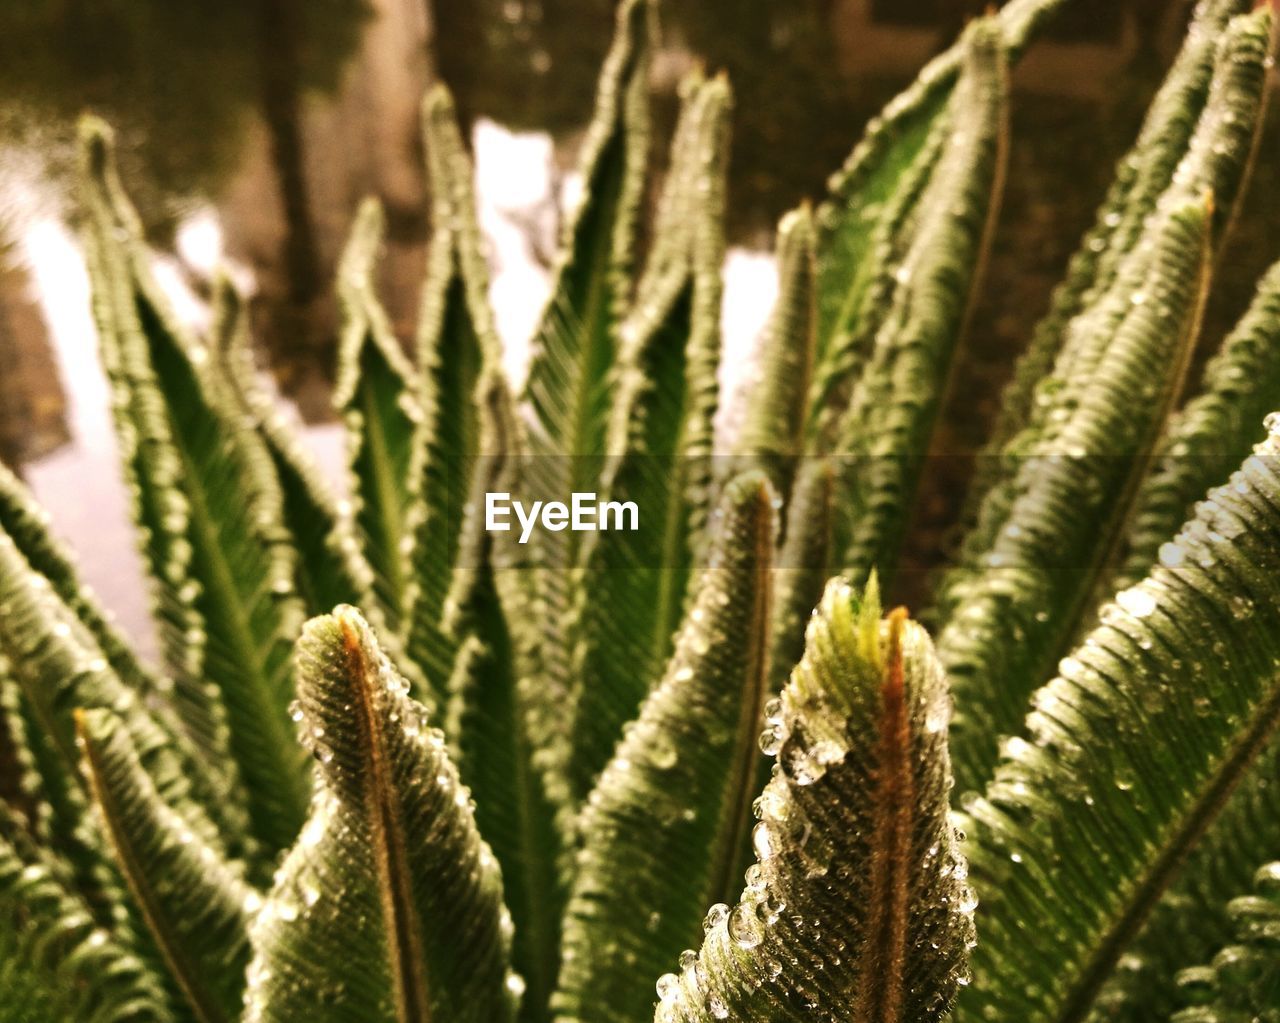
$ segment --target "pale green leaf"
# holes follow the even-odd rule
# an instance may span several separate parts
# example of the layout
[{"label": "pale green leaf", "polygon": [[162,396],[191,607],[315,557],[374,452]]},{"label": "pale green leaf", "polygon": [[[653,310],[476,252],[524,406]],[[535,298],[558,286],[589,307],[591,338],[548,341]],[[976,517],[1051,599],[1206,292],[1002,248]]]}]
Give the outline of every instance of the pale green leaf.
[{"label": "pale green leaf", "polygon": [[898,610],[882,623],[874,585],[864,598],[841,579],[831,581],[806,636],[806,652],[770,716],[762,744],[779,758],[757,805],[759,820],[752,835],[758,861],[748,869],[743,897],[732,909],[720,904],[709,911],[700,952],[680,956],[681,973],[661,977],[654,1020],[705,1023],[728,1018],[756,1023],[824,1018],[889,1023],[928,1023],[943,1018],[958,985],[967,982],[966,963],[973,940],[973,900],[947,809],[950,781],[946,737],[948,702],[945,679],[925,631]]},{"label": "pale green leaf", "polygon": [[333,401],[346,426],[348,481],[351,523],[373,575],[378,608],[392,630],[400,629],[405,610],[410,570],[405,548],[411,539],[408,520],[410,472],[415,431],[422,418],[413,369],[401,349],[385,310],[377,298],[374,275],[386,223],[380,203],[371,197],[360,205],[339,267],[338,286],[343,321],[339,341],[338,364]]},{"label": "pale green leaf", "polygon": [[712,550],[665,674],[621,739],[582,813],[582,848],[566,917],[563,964],[555,1006],[560,1021],[642,1021],[652,1014],[653,978],[698,937],[704,908],[736,896],[747,855],[751,800],[758,790],[760,752],[757,745],[767,695],[770,575],[775,539],[773,491],[763,474],[748,472],[726,486],[713,526]]},{"label": "pale green leaf", "polygon": [[503,907],[501,873],[476,829],[468,791],[461,786],[439,731],[427,725],[423,708],[408,696],[408,685],[379,651],[371,631],[356,610],[344,608],[308,623],[298,644],[299,712],[304,739],[316,761],[316,786],[307,823],[277,872],[275,883],[249,929],[253,955],[249,968],[244,1021],[314,1021],[495,1023],[512,1018],[518,984],[507,971],[510,920]]},{"label": "pale green leaf", "polygon": [[289,843],[305,811],[307,783],[302,760],[291,746],[287,706],[292,694],[288,645],[304,614],[293,587],[295,553],[282,540],[280,494],[260,441],[224,399],[208,349],[185,334],[152,277],[139,221],[116,177],[109,128],[87,119],[82,126],[83,192],[90,216],[87,246],[102,359],[111,383],[115,418],[143,556],[151,578],[152,602],[168,664],[176,679],[175,705],[189,733],[238,805],[246,805],[253,835],[272,851]]}]

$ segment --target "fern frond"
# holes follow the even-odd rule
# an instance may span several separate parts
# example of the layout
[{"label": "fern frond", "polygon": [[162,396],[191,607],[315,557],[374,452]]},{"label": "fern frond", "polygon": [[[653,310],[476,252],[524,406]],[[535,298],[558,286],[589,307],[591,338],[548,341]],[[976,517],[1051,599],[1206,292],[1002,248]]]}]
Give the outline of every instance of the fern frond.
[{"label": "fern frond", "polygon": [[1199,394],[1173,417],[1151,473],[1137,498],[1125,557],[1113,589],[1127,588],[1143,576],[1157,560],[1176,562],[1180,555],[1178,547],[1164,544],[1188,514],[1194,501],[1212,486],[1221,483],[1264,435],[1263,417],[1274,409],[1280,390],[1280,264],[1276,264],[1262,277],[1250,308],[1223,342],[1221,350],[1206,367]]},{"label": "fern frond", "polygon": [[438,707],[446,707],[456,642],[442,626],[466,517],[482,514],[471,502],[484,496],[472,484],[484,468],[478,462],[504,453],[481,450],[481,376],[501,370],[500,346],[488,304],[488,278],[476,219],[471,167],[456,124],[452,98],[441,86],[429,93],[422,109],[428,159],[428,178],[434,200],[433,229],[418,337],[421,419],[415,431],[410,469],[408,531],[412,540],[405,634],[407,649],[429,678]]},{"label": "fern frond", "polygon": [[779,757],[759,802],[753,839],[757,862],[746,872],[747,887],[733,909],[719,903],[706,915],[701,950],[680,956],[681,973],[664,975],[658,982],[657,1023],[705,1023],[726,1019],[785,1021],[824,1017],[925,1023],[943,1018],[957,986],[967,982],[966,962],[973,939],[973,898],[965,881],[965,865],[946,814],[950,781],[946,744],[947,684],[925,631],[897,610],[883,623],[874,582],[862,598],[839,578],[829,585],[807,635],[805,654],[770,716],[761,744]]},{"label": "fern frond", "polygon": [[180,814],[166,804],[144,768],[122,720],[111,711],[99,708],[76,713],[77,737],[99,817],[129,889],[165,961],[199,1023],[221,1023],[238,1019],[248,955],[247,920],[259,897],[242,880],[242,868],[227,862],[221,849],[201,838],[192,825],[193,809]]},{"label": "fern frond", "polygon": [[291,749],[289,643],[304,613],[293,587],[295,553],[282,540],[280,495],[266,453],[248,426],[233,413],[214,374],[209,351],[180,328],[151,275],[138,219],[116,177],[109,128],[91,119],[81,125],[84,190],[90,224],[87,243],[102,358],[112,385],[115,418],[143,557],[151,577],[152,601],[168,664],[176,680],[175,704],[187,730],[238,805],[246,805],[253,835],[272,851],[289,843],[305,811],[307,782],[302,759]]},{"label": "fern frond", "polygon": [[853,578],[861,578],[874,567],[884,579],[890,575],[948,378],[952,355],[966,320],[975,281],[979,278],[1002,187],[1007,131],[1007,72],[997,24],[980,20],[969,31],[966,64],[949,105],[949,133],[929,181],[919,198],[914,231],[894,275],[895,284],[851,403],[839,426],[835,452],[855,456],[842,463],[843,489],[849,496],[839,504],[849,523],[850,544],[837,555]]},{"label": "fern frond", "polygon": [[386,313],[376,295],[374,276],[385,225],[381,204],[370,197],[359,207],[338,271],[338,289],[343,316],[333,401],[346,426],[350,521],[374,577],[374,591],[380,611],[392,632],[401,629],[409,585],[409,567],[405,552],[411,538],[407,518],[410,501],[409,485],[414,433],[422,418],[415,381],[415,372],[400,347]]},{"label": "fern frond", "polygon": [[608,501],[637,508],[637,529],[616,529],[587,536],[582,545],[583,572],[569,635],[574,646],[573,713],[569,721],[571,748],[565,771],[575,805],[585,798],[616,745],[618,734],[660,677],[687,601],[690,577],[705,556],[706,526],[712,487],[711,458],[720,340],[721,268],[730,93],[724,79],[703,80],[686,81],[684,106],[673,144],[670,169],[661,204],[658,232],[635,304],[622,330],[623,343],[613,377],[618,400],[612,411],[601,493]]},{"label": "fern frond", "polygon": [[[1280,447],[1274,435],[1263,442],[1226,485],[1212,492],[1174,541],[1188,552],[1185,565],[1158,567],[1102,611],[1101,623],[1059,666],[1060,675],[1036,693],[1026,739],[1010,739],[987,795],[966,805],[973,881],[983,894],[982,940],[974,959],[975,983],[958,1004],[958,1020],[1000,1018],[1067,1023],[1085,1019],[1105,981],[1187,856],[1227,803],[1231,791],[1272,738],[1280,715],[1275,665],[1280,662],[1279,579],[1280,558]],[[1023,922],[1037,920],[1037,935],[1028,935]]]},{"label": "fern frond", "polygon": [[323,613],[342,603],[372,604],[373,576],[355,538],[349,517],[340,514],[338,502],[315,462],[281,412],[275,399],[259,381],[248,336],[247,313],[243,298],[225,275],[215,281],[213,347],[238,410],[251,421],[268,453],[282,497],[282,522],[298,554],[296,568],[298,590],[311,614]]},{"label": "fern frond", "polygon": [[704,907],[735,895],[747,853],[751,800],[757,790],[759,751],[757,747],[769,679],[767,646],[774,533],[773,491],[761,473],[747,473],[729,483],[720,501],[709,567],[704,570],[665,675],[629,726],[582,812],[582,848],[566,916],[563,962],[554,1008],[560,1021],[645,1020],[653,1004],[652,978],[697,937]]},{"label": "fern frond", "polygon": [[439,731],[426,725],[423,708],[408,696],[408,684],[381,654],[366,623],[352,608],[308,622],[298,645],[299,709],[304,739],[316,762],[316,786],[307,823],[278,871],[273,888],[249,928],[252,948],[245,1002],[245,1022],[310,1020],[415,1021],[435,1018],[468,1023],[510,1020],[519,983],[507,974],[511,923],[502,905],[502,875],[476,830],[468,791],[461,786]]},{"label": "fern frond", "polygon": [[172,1023],[178,1018],[168,1004],[162,986],[130,949],[118,941],[111,931],[99,925],[83,897],[67,885],[62,869],[23,835],[4,807],[0,805],[0,1019],[7,1023],[30,1023],[47,1020],[83,1020],[87,1023]]}]

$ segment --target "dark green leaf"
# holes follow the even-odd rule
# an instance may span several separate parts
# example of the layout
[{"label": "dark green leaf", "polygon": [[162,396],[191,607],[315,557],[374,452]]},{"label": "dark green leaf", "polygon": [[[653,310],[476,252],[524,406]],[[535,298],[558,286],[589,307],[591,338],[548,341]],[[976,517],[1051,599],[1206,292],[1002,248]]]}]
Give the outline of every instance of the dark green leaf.
[{"label": "dark green leaf", "polygon": [[[1174,541],[1187,552],[1183,565],[1161,566],[1102,610],[1101,623],[1059,667],[1060,675],[1035,694],[1027,739],[1011,739],[985,797],[966,805],[974,882],[983,897],[982,940],[974,959],[975,982],[957,1006],[961,1021],[993,1018],[1073,1023],[1086,1017],[1101,987],[1191,849],[1222,811],[1232,790],[1274,733],[1280,714],[1276,667],[1280,660],[1280,449],[1274,436],[1265,440],[1226,485],[1212,492]],[[1034,920],[1036,939],[1025,928]]]},{"label": "dark green leaf", "polygon": [[850,543],[837,555],[854,578],[861,578],[873,567],[885,578],[891,573],[949,375],[952,356],[967,317],[973,287],[979,278],[1002,187],[1006,142],[1007,72],[997,24],[980,20],[969,29],[964,69],[948,106],[949,133],[914,214],[915,226],[900,262],[892,271],[894,284],[851,404],[839,426],[836,452],[855,456],[840,465],[842,489],[848,496],[837,506],[849,522]]},{"label": "dark green leaf", "polygon": [[651,1015],[654,977],[697,937],[705,906],[734,897],[746,859],[751,805],[760,775],[758,741],[767,694],[770,576],[775,536],[773,491],[763,474],[751,473],[736,478],[724,491],[715,522],[710,566],[704,571],[666,673],[629,726],[582,813],[583,847],[566,917],[564,962],[555,1006],[559,1021],[643,1021]]},{"label": "dark green leaf", "polygon": [[192,809],[180,814],[165,803],[141,763],[124,723],[112,711],[97,709],[77,713],[77,737],[82,750],[91,789],[107,835],[130,890],[170,970],[200,1023],[218,1023],[238,1019],[249,949],[245,927],[251,909],[259,898],[242,881],[241,870],[224,860],[222,850],[202,839],[191,825]]},{"label": "dark green leaf", "polygon": [[25,838],[4,808],[0,806],[0,1019],[6,1023],[40,1023],[62,1019],[88,1023],[171,1023],[174,1019],[160,986],[141,961],[105,929],[97,924],[84,898],[68,886],[62,868]]},{"label": "dark green leaf", "polygon": [[411,500],[407,523],[412,538],[406,636],[407,650],[428,676],[438,707],[447,706],[447,686],[455,652],[455,640],[443,626],[445,606],[459,558],[459,542],[468,503],[484,494],[473,487],[482,457],[501,453],[481,451],[480,376],[500,370],[500,347],[487,301],[488,279],[476,217],[471,168],[456,123],[452,99],[441,86],[429,93],[422,110],[428,158],[428,177],[434,202],[433,230],[418,338],[422,415],[414,437],[409,487]]},{"label": "dark green leaf", "polygon": [[729,89],[722,79],[703,81],[700,77],[686,82],[684,106],[672,148],[671,168],[662,198],[657,236],[634,308],[622,330],[624,341],[615,374],[618,402],[612,412],[602,490],[606,500],[636,507],[636,528],[594,533],[583,542],[584,576],[571,637],[577,651],[568,782],[575,805],[586,797],[617,742],[618,734],[661,675],[687,599],[691,570],[704,556],[706,524],[711,496],[711,458],[719,353],[725,169],[728,153]]}]

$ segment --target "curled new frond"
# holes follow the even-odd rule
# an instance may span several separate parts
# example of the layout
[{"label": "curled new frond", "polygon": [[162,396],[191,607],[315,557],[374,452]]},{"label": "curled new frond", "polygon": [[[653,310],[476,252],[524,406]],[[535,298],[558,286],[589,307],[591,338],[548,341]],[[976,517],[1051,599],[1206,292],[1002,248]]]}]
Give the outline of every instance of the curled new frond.
[{"label": "curled new frond", "polygon": [[945,680],[926,633],[900,610],[882,622],[874,584],[863,598],[841,579],[831,582],[807,634],[805,654],[778,702],[770,707],[762,746],[779,760],[755,808],[760,819],[752,833],[757,862],[747,870],[747,886],[736,906],[714,905],[705,920],[702,950],[681,956],[681,972],[659,979],[656,1022],[728,1020],[784,1021],[828,1017],[885,1023],[940,1020],[958,985],[967,982],[966,962],[973,939],[973,898],[965,882],[965,867],[946,813],[950,780],[945,734],[949,705]]},{"label": "curled new frond", "polygon": [[[1280,714],[1275,665],[1280,662],[1280,448],[1274,435],[1261,443],[1227,484],[1211,492],[1173,542],[1183,557],[1155,568],[1140,584],[1122,592],[1101,613],[1101,623],[1059,666],[1059,676],[1035,693],[1026,739],[1010,739],[986,796],[968,804],[971,870],[984,899],[982,942],[974,958],[975,983],[959,1004],[959,1019],[1014,1018],[1035,1023],[1072,1023],[1086,1018],[1099,990],[1191,849],[1222,812],[1230,793],[1273,736]],[[1025,920],[1037,920],[1048,940],[1027,940]]]},{"label": "curled new frond", "polygon": [[502,905],[502,875],[475,827],[469,792],[461,786],[440,732],[428,726],[422,707],[408,696],[408,685],[380,652],[365,621],[352,608],[339,608],[333,615],[311,620],[298,644],[298,721],[316,764],[316,784],[308,821],[277,873],[275,883],[250,928],[253,957],[248,970],[245,1021],[359,1020],[407,1022],[434,1019],[479,1023],[511,1019],[518,982],[508,975],[509,918]]},{"label": "curled new frond", "polygon": [[728,484],[716,514],[710,567],[702,571],[665,675],[629,725],[582,812],[582,846],[566,917],[563,960],[554,1008],[561,1022],[642,1019],[653,1002],[652,979],[697,937],[704,907],[734,896],[746,855],[751,801],[757,789],[759,753],[757,744],[768,687],[767,648],[774,526],[773,491],[762,473],[747,473]]}]

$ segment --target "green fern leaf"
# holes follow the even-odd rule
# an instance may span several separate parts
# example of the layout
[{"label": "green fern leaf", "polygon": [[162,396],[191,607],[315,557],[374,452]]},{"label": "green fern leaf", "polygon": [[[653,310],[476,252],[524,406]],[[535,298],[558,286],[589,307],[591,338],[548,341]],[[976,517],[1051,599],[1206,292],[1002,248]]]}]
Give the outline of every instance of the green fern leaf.
[{"label": "green fern leaf", "polygon": [[779,757],[757,806],[759,820],[752,835],[758,861],[748,869],[743,897],[732,909],[716,904],[705,919],[702,950],[681,955],[681,972],[660,978],[655,1021],[702,1023],[725,1019],[780,1021],[820,1018],[927,1023],[944,1017],[957,985],[967,981],[965,964],[973,941],[973,901],[947,811],[950,778],[946,746],[946,682],[925,631],[897,610],[882,624],[875,584],[862,599],[839,578],[829,585],[807,635],[805,655],[771,713],[761,744]]},{"label": "green fern leaf", "polygon": [[230,391],[241,413],[253,424],[267,450],[282,497],[282,521],[298,554],[296,567],[297,587],[310,613],[323,613],[342,603],[371,605],[372,573],[360,551],[348,518],[341,515],[330,487],[280,411],[276,401],[259,382],[248,337],[247,314],[243,299],[229,279],[221,275],[215,283],[213,345]]},{"label": "green fern leaf", "polygon": [[1017,732],[1028,695],[1050,675],[1053,663],[1067,651],[1122,541],[1135,497],[1184,376],[1198,325],[1212,243],[1210,218],[1200,196],[1206,187],[1236,176],[1247,152],[1262,89],[1271,30],[1267,11],[1235,19],[1219,43],[1217,72],[1183,167],[1145,225],[1143,241],[1131,250],[1106,293],[1071,323],[1076,340],[1065,343],[1048,388],[1052,407],[1043,430],[1029,430],[1021,441],[1019,466],[1004,495],[989,495],[959,567],[944,584],[939,651],[956,688],[958,711],[952,735],[957,777],[962,790],[979,790],[990,776],[998,736]]},{"label": "green fern leaf", "polygon": [[[78,708],[112,707],[122,718],[152,779],[167,800],[184,810],[199,811],[192,779],[198,776],[195,766],[152,717],[141,695],[125,686],[109,664],[89,629],[80,622],[41,575],[35,574],[7,535],[0,534],[0,603],[6,610],[0,618],[0,657],[21,694],[7,697],[7,702],[20,701],[31,753],[29,765],[39,772],[38,795],[46,801],[52,838],[68,847],[92,869],[99,859],[95,842],[81,831],[85,805],[79,777],[73,711]],[[217,831],[210,824],[204,837],[218,842]]]},{"label": "green fern leaf", "polygon": [[[1188,554],[1180,567],[1161,566],[1102,611],[1101,623],[1060,666],[1060,675],[1034,695],[1028,740],[1011,739],[986,797],[967,804],[970,857],[975,884],[983,894],[982,940],[974,959],[975,984],[958,1003],[958,1020],[999,1018],[1066,1023],[1084,1019],[1117,961],[1253,760],[1271,739],[1280,715],[1275,669],[1280,657],[1276,567],[1280,564],[1280,446],[1269,436],[1224,487],[1214,490],[1175,540]],[[1039,920],[1047,940],[1029,939],[1023,922]]]},{"label": "green fern leaf", "polygon": [[[502,868],[506,904],[516,925],[511,958],[526,987],[519,1018],[524,1023],[544,1021],[558,965],[564,891],[561,878],[567,823],[567,798],[544,761],[548,737],[558,734],[553,719],[564,711],[537,688],[535,677],[521,674],[519,629],[512,626],[503,610],[518,603],[525,580],[522,570],[511,567],[510,543],[484,530],[480,517],[472,515],[465,521],[442,629],[458,646],[449,681],[449,735],[453,736],[460,774],[475,796],[477,825]],[[481,379],[481,448],[489,453],[477,466],[472,504],[478,506],[484,491],[510,491],[515,460],[500,454],[510,449],[516,422],[505,380],[492,368]]]},{"label": "green fern leaf", "polygon": [[415,386],[415,373],[401,349],[375,291],[374,272],[384,230],[384,215],[379,201],[369,197],[360,206],[338,269],[338,288],[343,314],[333,401],[346,425],[349,492],[352,525],[374,575],[374,589],[380,612],[393,632],[401,627],[406,605],[410,569],[405,551],[411,536],[407,519],[410,501],[409,482],[415,431],[422,418]]},{"label": "green fern leaf", "polygon": [[172,1023],[175,1017],[159,984],[142,962],[106,928],[99,925],[84,898],[67,885],[63,869],[24,835],[5,809],[0,805],[0,1022],[19,1023],[52,1020],[74,1020],[89,1023]]},{"label": "green fern leaf", "polygon": [[766,466],[774,485],[784,497],[789,493],[797,461],[804,448],[803,429],[816,340],[816,276],[814,227],[810,208],[803,206],[785,216],[779,225],[776,247],[779,285],[779,294],[761,342],[755,386],[751,392],[737,444],[737,453],[743,458]]},{"label": "green fern leaf", "polygon": [[1233,331],[1226,338],[1218,355],[1206,366],[1200,394],[1173,418],[1152,472],[1137,499],[1125,559],[1114,587],[1124,589],[1140,579],[1160,557],[1177,560],[1178,549],[1162,546],[1188,514],[1194,501],[1212,486],[1221,483],[1263,435],[1262,418],[1273,409],[1280,394],[1280,264],[1276,265],[1261,279],[1252,304]]},{"label": "green fern leaf", "polygon": [[618,398],[612,413],[601,491],[609,501],[642,509],[635,529],[594,533],[585,540],[581,556],[585,564],[572,631],[576,662],[570,760],[565,770],[573,804],[583,801],[615,747],[619,732],[660,677],[686,602],[691,570],[702,559],[711,489],[712,433],[717,397],[725,170],[728,154],[729,89],[722,79],[703,81],[700,76],[685,83],[685,101],[672,149],[671,167],[662,198],[656,239],[634,307],[622,330],[623,342],[614,376]]},{"label": "green fern leaf", "polygon": [[77,713],[77,736],[93,795],[117,862],[152,935],[197,1020],[203,1023],[218,1023],[238,1019],[249,949],[246,928],[250,909],[259,899],[243,882],[240,869],[225,861],[222,850],[200,839],[191,825],[192,809],[180,814],[165,803],[145,770],[121,719],[109,710],[97,709]]},{"label": "green fern leaf", "polygon": [[[1050,309],[1037,327],[1001,398],[996,420],[971,482],[963,518],[971,530],[966,542],[970,549],[986,548],[997,530],[1011,500],[1010,489],[1025,450],[1025,436],[1043,431],[1057,403],[1053,399],[1061,378],[1053,372],[1060,353],[1078,348],[1091,334],[1077,329],[1074,322],[1102,299],[1115,282],[1121,267],[1140,239],[1143,227],[1187,155],[1204,113],[1216,67],[1221,67],[1219,43],[1232,17],[1248,8],[1247,0],[1211,0],[1198,6],[1184,43],[1148,111],[1137,140],[1117,166],[1116,175],[1089,231],[1070,261],[1064,281],[1054,292]],[[1242,196],[1249,143],[1230,137],[1216,140],[1232,158],[1213,176],[1203,180],[1215,195],[1215,250],[1220,251],[1232,213]],[[1262,118],[1259,108],[1245,124],[1256,142]]]},{"label": "green fern leaf", "polygon": [[510,1019],[520,981],[507,973],[510,922],[503,906],[501,874],[476,829],[469,799],[445,751],[442,733],[426,725],[422,708],[407,695],[409,685],[380,653],[368,626],[352,608],[308,622],[298,646],[299,710],[304,737],[317,762],[316,788],[308,822],[280,868],[273,888],[249,928],[253,955],[248,971],[245,1021],[282,1020],[416,1021],[434,1019],[477,1023]]},{"label": "green fern leaf", "polygon": [[501,362],[500,347],[487,301],[488,279],[476,217],[470,165],[457,127],[452,99],[441,86],[429,93],[423,108],[430,187],[434,198],[433,229],[418,340],[422,417],[416,429],[410,470],[408,528],[412,539],[406,634],[406,647],[434,686],[436,703],[443,708],[448,702],[447,686],[455,652],[455,641],[442,626],[446,603],[459,557],[459,540],[469,501],[484,495],[473,488],[482,458],[500,453],[481,451],[479,386],[482,373],[496,371]]},{"label": "green fern leaf", "polygon": [[[652,0],[626,0],[618,6],[615,35],[599,79],[594,117],[588,129],[580,165],[582,196],[567,225],[553,283],[552,297],[535,332],[524,398],[531,412],[527,458],[518,484],[526,500],[564,501],[572,492],[598,492],[620,329],[632,292],[632,259],[648,149],[648,74],[653,12]],[[535,571],[525,610],[543,625],[532,664],[541,676],[543,689],[573,698],[577,674],[568,633],[575,616],[571,581],[580,561],[579,533],[542,531],[530,545]],[[570,739],[561,728],[563,754]]]},{"label": "green fern leaf", "polygon": [[697,936],[704,906],[733,897],[745,862],[751,800],[757,789],[759,752],[757,748],[768,684],[767,645],[774,531],[773,492],[763,475],[750,472],[731,481],[722,497],[712,552],[664,677],[629,726],[584,809],[581,827],[583,846],[566,917],[563,965],[555,1007],[560,1021],[644,1020],[652,1010],[654,976]]},{"label": "green fern leaf", "polygon": [[1178,975],[1178,987],[1187,1007],[1171,1016],[1171,1023],[1247,1023],[1269,1020],[1280,1014],[1280,958],[1276,954],[1276,943],[1280,936],[1280,863],[1272,862],[1259,869],[1254,880],[1255,892],[1232,901],[1228,908],[1238,943],[1223,947],[1208,965],[1186,969]]},{"label": "green fern leaf", "polygon": [[856,455],[842,472],[849,497],[840,503],[850,522],[850,543],[839,555],[854,578],[860,578],[874,566],[883,578],[890,574],[906,524],[906,516],[924,460],[936,413],[943,399],[953,352],[966,320],[975,281],[979,279],[1002,188],[1006,141],[1007,72],[997,24],[981,20],[970,29],[965,67],[949,105],[949,132],[930,180],[919,198],[914,233],[893,276],[895,283],[852,402],[839,427],[836,452]]},{"label": "green fern leaf", "polygon": [[175,702],[182,721],[236,803],[247,806],[253,834],[271,851],[288,845],[305,812],[307,783],[302,759],[291,749],[289,639],[301,623],[303,609],[293,590],[294,554],[281,540],[280,499],[267,457],[252,432],[223,401],[224,391],[213,377],[210,354],[179,327],[150,274],[140,224],[116,177],[108,128],[88,119],[81,130],[85,196],[91,219],[87,243],[103,362],[112,383],[115,416],[145,563],[150,571],[154,606],[168,663],[176,679]]},{"label": "green fern leaf", "polygon": [[[881,291],[906,245],[904,226],[914,213],[921,190],[936,163],[940,143],[946,134],[945,112],[965,60],[966,43],[962,40],[934,59],[909,88],[895,98],[873,122],[840,171],[829,180],[828,197],[819,208],[818,344],[808,432],[811,445],[822,449],[834,440],[833,429],[848,403],[850,390],[867,356],[883,304]],[[993,19],[1007,61],[1015,62],[1032,36],[1062,5],[1064,0],[1011,0]]]}]

